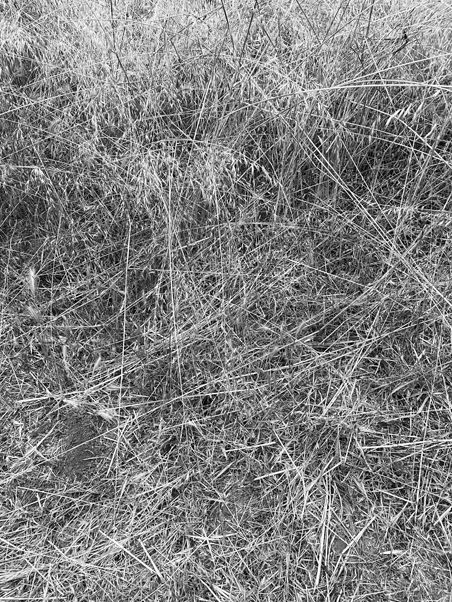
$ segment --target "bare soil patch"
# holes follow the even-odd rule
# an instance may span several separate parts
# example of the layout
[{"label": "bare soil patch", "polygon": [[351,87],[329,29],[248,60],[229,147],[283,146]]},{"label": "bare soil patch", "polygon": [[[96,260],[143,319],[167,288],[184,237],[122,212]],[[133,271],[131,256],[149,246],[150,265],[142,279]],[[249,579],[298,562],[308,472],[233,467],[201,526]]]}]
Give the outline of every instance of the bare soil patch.
[{"label": "bare soil patch", "polygon": [[93,477],[97,470],[101,461],[101,457],[103,446],[99,438],[101,431],[101,426],[100,422],[96,417],[80,410],[76,410],[68,413],[63,420],[63,437],[62,441],[65,452],[58,461],[57,468],[57,473],[65,475],[70,479],[85,480]]}]

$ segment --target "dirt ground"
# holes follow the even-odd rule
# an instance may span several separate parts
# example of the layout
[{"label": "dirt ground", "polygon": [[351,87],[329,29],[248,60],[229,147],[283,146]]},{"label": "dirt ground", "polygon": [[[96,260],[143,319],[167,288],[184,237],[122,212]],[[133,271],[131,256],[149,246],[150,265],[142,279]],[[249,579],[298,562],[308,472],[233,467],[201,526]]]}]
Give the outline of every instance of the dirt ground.
[{"label": "dirt ground", "polygon": [[66,476],[70,479],[76,479],[80,480],[87,479],[93,476],[101,459],[102,447],[99,438],[101,431],[100,421],[93,416],[78,410],[75,410],[68,413],[65,417],[63,423],[63,431],[62,444],[65,451],[57,463],[57,472]]}]

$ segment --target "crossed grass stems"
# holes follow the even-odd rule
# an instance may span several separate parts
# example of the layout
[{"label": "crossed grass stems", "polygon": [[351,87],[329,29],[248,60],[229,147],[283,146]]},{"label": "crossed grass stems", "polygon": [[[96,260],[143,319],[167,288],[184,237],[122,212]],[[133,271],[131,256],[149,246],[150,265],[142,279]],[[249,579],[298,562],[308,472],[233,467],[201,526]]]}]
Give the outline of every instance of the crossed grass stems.
[{"label": "crossed grass stems", "polygon": [[96,16],[81,5],[59,7],[58,16],[42,1],[16,19],[9,13],[3,67],[2,274],[2,435],[0,453],[5,488],[1,495],[2,595],[23,599],[172,600],[442,600],[450,584],[449,487],[450,245],[450,58],[441,15],[420,4],[414,14],[389,12],[373,3],[324,9],[210,6],[159,15],[137,4],[126,14],[119,4]]}]

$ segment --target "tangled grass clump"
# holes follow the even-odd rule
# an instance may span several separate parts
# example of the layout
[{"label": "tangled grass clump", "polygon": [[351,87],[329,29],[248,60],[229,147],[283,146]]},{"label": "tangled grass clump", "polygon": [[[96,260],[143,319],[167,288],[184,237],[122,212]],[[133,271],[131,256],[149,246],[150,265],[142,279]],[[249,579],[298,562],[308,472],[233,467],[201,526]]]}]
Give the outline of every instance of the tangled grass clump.
[{"label": "tangled grass clump", "polygon": [[451,237],[451,156],[450,7],[424,0],[415,4],[382,2],[255,3],[246,1],[149,3],[132,0],[95,4],[17,0],[1,7],[0,86],[1,171],[0,176],[1,304],[0,501],[0,597],[20,599],[119,600],[443,600],[450,590],[450,511]]}]

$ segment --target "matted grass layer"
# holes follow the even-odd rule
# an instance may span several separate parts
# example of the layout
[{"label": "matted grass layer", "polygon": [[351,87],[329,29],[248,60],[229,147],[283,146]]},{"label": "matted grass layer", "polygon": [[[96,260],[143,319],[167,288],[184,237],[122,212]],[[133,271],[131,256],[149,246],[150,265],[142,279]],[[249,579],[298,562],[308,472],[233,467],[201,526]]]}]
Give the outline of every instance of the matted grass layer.
[{"label": "matted grass layer", "polygon": [[451,592],[451,428],[452,298],[451,294],[452,152],[451,8],[448,2],[250,2],[103,2],[16,0],[0,6],[1,253],[0,542],[0,596],[1,600],[128,601],[447,601]]}]

